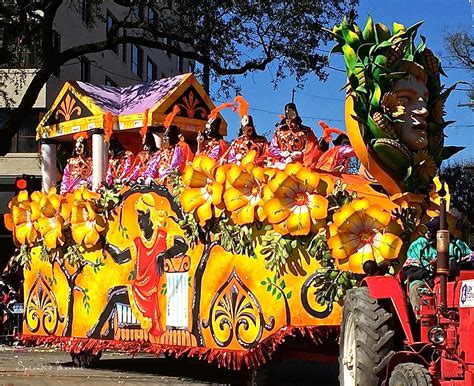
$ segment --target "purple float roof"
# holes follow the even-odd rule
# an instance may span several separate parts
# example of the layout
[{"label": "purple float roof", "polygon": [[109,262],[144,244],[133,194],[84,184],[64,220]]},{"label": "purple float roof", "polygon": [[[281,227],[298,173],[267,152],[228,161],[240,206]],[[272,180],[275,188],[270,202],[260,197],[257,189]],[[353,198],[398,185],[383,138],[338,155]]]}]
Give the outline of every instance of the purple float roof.
[{"label": "purple float roof", "polygon": [[169,78],[165,78],[155,81],[120,88],[102,85],[98,85],[77,81],[78,86],[101,108],[106,112],[110,112],[114,115],[126,115],[143,112],[147,109],[151,109],[153,107],[181,82],[186,74]]}]

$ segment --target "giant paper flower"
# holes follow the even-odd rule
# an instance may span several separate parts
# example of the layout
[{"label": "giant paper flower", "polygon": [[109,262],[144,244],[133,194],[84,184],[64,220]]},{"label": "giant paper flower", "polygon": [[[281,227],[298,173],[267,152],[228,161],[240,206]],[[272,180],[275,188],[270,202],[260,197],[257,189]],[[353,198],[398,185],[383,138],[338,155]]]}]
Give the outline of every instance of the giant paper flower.
[{"label": "giant paper flower", "polygon": [[183,183],[187,186],[180,196],[180,202],[185,212],[194,212],[199,221],[200,225],[204,225],[206,221],[210,219],[216,210],[220,211],[219,207],[222,202],[223,185],[225,181],[225,170],[228,166],[217,167],[215,161],[205,155],[200,155],[195,157],[192,164],[187,167],[182,177]]},{"label": "giant paper flower", "polygon": [[330,237],[328,243],[332,256],[336,259],[340,268],[344,270],[348,270],[357,273],[363,273],[363,264],[367,261],[371,260],[379,263],[387,260],[396,259],[402,246],[402,241],[397,235],[384,231],[390,223],[391,219],[391,214],[377,205],[370,205],[369,201],[365,198],[352,200],[352,202],[341,207],[333,216],[333,222],[329,228]]},{"label": "giant paper flower", "polygon": [[231,218],[235,223],[240,225],[253,223],[255,216],[255,209],[257,209],[258,217],[261,222],[264,219],[262,193],[263,193],[264,169],[249,163],[242,167],[235,164],[231,164],[226,171],[226,189],[223,197],[227,209],[231,214]]},{"label": "giant paper flower", "polygon": [[296,165],[288,168],[284,171],[278,171],[273,178],[269,181],[268,186],[274,197],[268,200],[264,205],[264,212],[268,221],[273,225],[275,230],[281,234],[302,235],[307,235],[311,230],[316,231],[322,223],[318,220],[324,220],[327,216],[328,200],[324,197],[318,194],[320,180],[319,175],[300,165]]},{"label": "giant paper flower", "polygon": [[8,229],[13,232],[14,238],[21,244],[30,246],[38,240],[38,234],[36,230],[36,222],[40,216],[40,206],[41,192],[33,192],[30,198],[27,191],[23,190],[11,201],[9,205],[11,213],[4,216],[5,224]]},{"label": "giant paper flower", "polygon": [[72,208],[70,220],[72,237],[77,244],[83,245],[87,248],[91,248],[98,243],[100,235],[106,228],[106,223],[103,215],[97,212],[93,200],[97,199],[101,196],[99,194],[91,191],[84,187],[81,187],[81,189],[74,191],[74,204]]},{"label": "giant paper flower", "polygon": [[68,203],[64,200],[62,196],[58,195],[55,188],[51,188],[48,194],[43,194],[40,201],[40,206],[41,216],[37,221],[37,229],[43,239],[45,246],[50,249],[56,248],[58,244],[63,245],[64,243],[64,234],[63,236],[64,221],[68,219],[70,211]]}]

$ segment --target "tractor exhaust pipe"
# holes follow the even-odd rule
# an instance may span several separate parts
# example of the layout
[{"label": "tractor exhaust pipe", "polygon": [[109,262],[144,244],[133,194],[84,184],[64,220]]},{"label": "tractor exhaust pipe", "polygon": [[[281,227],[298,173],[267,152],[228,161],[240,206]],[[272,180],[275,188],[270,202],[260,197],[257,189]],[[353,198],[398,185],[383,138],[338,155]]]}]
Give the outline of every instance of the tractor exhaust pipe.
[{"label": "tractor exhaust pipe", "polygon": [[441,198],[440,203],[440,228],[437,232],[437,275],[439,275],[440,281],[440,304],[441,308],[446,308],[447,304],[447,278],[449,274],[449,247],[450,237],[447,225],[446,214],[446,201],[445,197],[446,193],[443,186],[439,193]]}]

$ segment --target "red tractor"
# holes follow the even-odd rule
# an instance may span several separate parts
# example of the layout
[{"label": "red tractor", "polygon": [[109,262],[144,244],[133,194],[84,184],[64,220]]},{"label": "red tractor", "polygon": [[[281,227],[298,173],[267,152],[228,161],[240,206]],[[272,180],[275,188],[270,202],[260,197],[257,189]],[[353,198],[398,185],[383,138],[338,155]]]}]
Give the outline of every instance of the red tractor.
[{"label": "red tractor", "polygon": [[[375,385],[402,386],[408,385],[419,386],[438,385],[449,386],[474,386],[474,273],[471,262],[467,269],[449,263],[448,252],[449,236],[444,219],[444,211],[441,210],[441,225],[437,235],[437,244],[438,256],[434,286],[421,295],[421,307],[416,316],[410,306],[402,277],[385,276],[372,271],[372,275],[365,278],[361,287],[349,291],[345,299],[340,342],[340,381],[342,386],[357,385],[366,386]],[[365,271],[370,275],[370,267]]]}]

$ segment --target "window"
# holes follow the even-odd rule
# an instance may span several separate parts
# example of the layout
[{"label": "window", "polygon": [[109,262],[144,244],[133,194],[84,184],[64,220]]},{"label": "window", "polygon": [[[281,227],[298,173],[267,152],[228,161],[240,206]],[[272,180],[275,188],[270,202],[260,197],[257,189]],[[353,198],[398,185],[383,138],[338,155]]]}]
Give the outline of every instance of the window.
[{"label": "window", "polygon": [[87,57],[84,57],[84,56],[80,58],[81,74],[81,78],[80,76],[81,81],[86,82],[90,82],[90,62]]},{"label": "window", "polygon": [[142,6],[134,6],[132,10],[133,15],[136,20],[140,21],[144,21],[144,7]]},{"label": "window", "polygon": [[[123,44],[122,45],[122,60],[125,64],[127,61],[127,44],[125,43]],[[123,36],[127,36],[127,32],[124,28],[123,32]]]},{"label": "window", "polygon": [[82,22],[89,26],[91,25],[92,13],[91,0],[82,0],[81,3],[81,16]]},{"label": "window", "polygon": [[134,44],[132,44],[131,49],[131,69],[134,74],[141,78],[142,76],[142,66],[143,60],[142,56],[143,54],[142,49],[138,46]]},{"label": "window", "polygon": [[[38,144],[36,140],[36,127],[41,117],[38,110],[32,109],[25,115],[23,124],[12,139],[9,152],[14,153],[36,153],[38,150]],[[11,111],[4,109],[0,109],[0,128],[10,116]]]},{"label": "window", "polygon": [[178,57],[178,67],[179,73],[183,73],[184,67],[184,59],[182,57]]},{"label": "window", "polygon": [[[60,34],[55,31],[54,30],[52,35],[53,43],[52,41],[53,51],[57,54],[59,54],[61,49],[61,38]],[[60,67],[57,67],[54,72],[54,75],[58,77],[60,76]]]},{"label": "window", "polygon": [[[113,15],[108,11],[107,14],[107,21],[106,30],[107,38],[113,38],[117,37],[117,32],[119,31],[115,31],[113,35],[111,35],[112,31],[112,29],[116,26],[117,22],[117,21]],[[118,46],[114,46],[111,50],[116,54],[118,55]]]},{"label": "window", "polygon": [[194,73],[194,70],[195,66],[194,61],[188,61],[188,72],[193,73]]},{"label": "window", "polygon": [[152,81],[157,79],[157,67],[155,63],[148,57],[147,58],[147,76],[146,80],[148,81]]},{"label": "window", "polygon": [[107,76],[105,76],[105,85],[108,86],[114,87],[118,87],[118,84],[110,78]]},{"label": "window", "polygon": [[157,23],[158,17],[157,13],[152,7],[148,7],[147,18],[148,23],[154,25],[158,24]]}]

